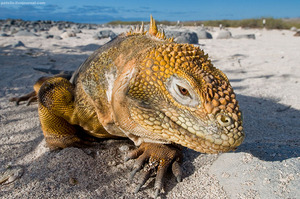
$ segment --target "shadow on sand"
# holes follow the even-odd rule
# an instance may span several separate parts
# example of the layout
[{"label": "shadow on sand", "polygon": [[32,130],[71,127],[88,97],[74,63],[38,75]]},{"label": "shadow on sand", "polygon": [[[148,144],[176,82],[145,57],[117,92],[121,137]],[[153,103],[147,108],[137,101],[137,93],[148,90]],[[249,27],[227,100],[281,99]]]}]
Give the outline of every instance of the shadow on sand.
[{"label": "shadow on sand", "polygon": [[[243,113],[246,138],[244,142],[235,153],[242,152],[250,153],[261,160],[266,161],[282,161],[291,158],[300,157],[300,111],[295,109],[290,106],[282,105],[274,100],[241,95],[237,95]],[[73,162],[60,156],[68,153],[63,151],[56,154],[43,156],[31,163],[28,167],[43,170],[49,170],[44,177],[37,174],[44,172],[36,170],[29,176],[24,176],[34,180],[40,181],[41,188],[45,179],[53,179],[53,175],[65,175],[60,182],[53,182],[45,187],[45,192],[58,189],[61,183],[65,183],[71,178],[81,178],[75,172],[85,172],[83,176],[89,179],[95,178],[95,180],[91,180],[88,185],[80,187],[80,189],[96,191],[95,190],[102,186],[101,192],[103,197],[112,192],[109,187],[114,187],[113,183],[117,183],[116,174],[113,174],[114,168],[104,172],[105,165],[110,164],[105,158],[100,158],[102,162],[102,168],[96,167],[97,161],[91,161],[94,165],[85,164],[84,159],[80,154],[72,154],[78,157],[79,162]],[[184,154],[190,163],[201,154],[191,150],[184,150]],[[69,164],[68,171],[62,171],[56,174],[51,173],[51,167],[61,167],[65,167],[62,165]],[[64,56],[66,60],[82,60],[81,56],[69,54],[59,55]],[[98,46],[92,45],[86,47],[78,45],[78,49],[85,51],[93,49]],[[187,176],[193,174],[195,169],[192,165],[185,165],[188,172]],[[128,168],[124,168],[118,171],[120,176],[122,176],[122,183],[125,182],[124,172],[128,172]],[[66,184],[70,188],[66,188],[70,193],[81,185],[72,186]],[[126,192],[126,188],[123,187],[121,190],[116,190],[116,196]],[[167,191],[168,192],[177,184],[173,183]],[[154,182],[151,182],[147,187],[153,187]],[[238,87],[234,90],[238,93],[238,89],[243,89]],[[40,139],[37,139],[36,147],[39,143]],[[98,148],[90,150],[97,152]],[[16,187],[23,185],[17,183]],[[106,150],[107,154],[112,150]],[[79,151],[72,149],[76,152],[83,153]],[[31,67],[38,67],[36,64]],[[96,177],[101,172],[101,176]],[[78,179],[79,182],[84,179]],[[57,195],[62,192],[58,191]],[[121,187],[120,185],[115,187]]]},{"label": "shadow on sand", "polygon": [[239,147],[237,151],[249,152],[254,156],[265,161],[282,161],[286,159],[298,157],[300,156],[300,124],[299,120],[300,116],[300,111],[295,109],[290,106],[284,105],[279,103],[275,100],[252,97],[248,96],[238,95],[237,97],[240,103],[244,118],[244,125],[246,136],[244,143]]}]

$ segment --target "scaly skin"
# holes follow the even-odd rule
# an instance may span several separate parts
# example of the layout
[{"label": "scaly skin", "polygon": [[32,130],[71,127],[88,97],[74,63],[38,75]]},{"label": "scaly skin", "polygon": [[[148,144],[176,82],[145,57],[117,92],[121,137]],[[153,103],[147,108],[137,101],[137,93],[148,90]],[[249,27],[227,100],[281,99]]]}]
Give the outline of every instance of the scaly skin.
[{"label": "scaly skin", "polygon": [[95,51],[79,68],[74,74],[70,81],[60,77],[51,78],[45,81],[38,92],[39,113],[42,129],[48,145],[53,148],[62,148],[84,144],[89,136],[101,138],[126,137],[130,138],[139,148],[128,155],[127,159],[137,159],[132,176],[148,161],[150,166],[140,179],[139,188],[148,179],[152,170],[157,170],[157,176],[155,186],[157,195],[162,186],[163,175],[168,167],[172,165],[174,175],[180,180],[182,175],[178,164],[182,159],[179,145],[187,147],[203,153],[218,153],[236,149],[242,142],[244,138],[241,113],[235,95],[226,75],[214,67],[211,62],[201,49],[192,45],[175,43],[170,39],[165,39],[164,33],[157,32],[155,21],[151,18],[150,30],[148,34],[141,30],[124,34]]},{"label": "scaly skin", "polygon": [[[235,96],[226,76],[220,71],[213,67],[211,63],[200,49],[191,45],[169,43],[155,48],[151,50],[141,64],[140,72],[135,79],[129,90],[130,97],[146,104],[147,109],[140,109],[137,105],[130,106],[130,113],[131,117],[145,128],[150,130],[151,133],[149,137],[154,136],[152,131],[158,139],[164,140],[182,145],[200,152],[209,153],[225,152],[236,147],[241,144],[243,138],[241,114]],[[184,105],[177,101],[168,90],[171,76],[177,79],[182,79],[189,83],[196,99],[196,104]],[[221,122],[227,120],[228,122]]]}]

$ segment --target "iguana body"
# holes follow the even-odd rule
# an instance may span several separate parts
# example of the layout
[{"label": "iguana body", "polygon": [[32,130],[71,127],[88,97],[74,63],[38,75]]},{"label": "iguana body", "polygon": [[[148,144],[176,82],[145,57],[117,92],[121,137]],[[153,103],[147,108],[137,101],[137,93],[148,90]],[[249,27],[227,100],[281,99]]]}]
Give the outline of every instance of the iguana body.
[{"label": "iguana body", "polygon": [[163,34],[158,32],[153,20],[148,35],[143,32],[124,34],[113,40],[96,51],[84,62],[74,74],[70,81],[60,77],[50,78],[43,83],[38,93],[39,114],[42,128],[46,141],[51,148],[63,148],[84,143],[86,135],[100,138],[127,137],[133,141],[139,148],[128,155],[128,158],[138,158],[132,177],[140,169],[145,161],[149,159],[150,169],[146,171],[140,181],[140,186],[148,179],[151,169],[158,169],[155,188],[161,190],[161,180],[168,165],[173,164],[173,173],[180,179],[180,169],[178,163],[181,159],[180,150],[175,146],[180,145],[205,153],[213,153],[224,152],[235,149],[242,142],[244,137],[241,114],[235,95],[227,78],[221,71],[213,67],[208,57],[196,46],[185,44],[177,44],[164,38]]}]

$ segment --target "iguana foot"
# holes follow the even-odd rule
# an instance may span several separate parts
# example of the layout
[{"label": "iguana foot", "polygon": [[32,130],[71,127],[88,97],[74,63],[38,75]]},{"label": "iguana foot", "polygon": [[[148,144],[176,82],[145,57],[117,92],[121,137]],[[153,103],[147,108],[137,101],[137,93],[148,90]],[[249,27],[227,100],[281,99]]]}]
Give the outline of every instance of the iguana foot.
[{"label": "iguana foot", "polygon": [[155,186],[154,184],[155,192],[155,199],[159,194],[163,185],[163,180],[164,176],[168,169],[171,165],[172,171],[178,182],[180,182],[182,178],[182,174],[180,164],[182,160],[182,154],[181,149],[176,146],[172,145],[168,145],[152,143],[142,143],[139,148],[136,149],[129,153],[125,159],[125,161],[132,159],[136,159],[135,166],[134,164],[133,170],[130,174],[130,180],[132,180],[137,172],[143,168],[143,170],[139,179],[138,185],[135,191],[136,194],[149,178],[150,178],[151,174],[156,173]]},{"label": "iguana foot", "polygon": [[[26,105],[29,106],[32,102],[36,102],[37,100],[37,94],[39,90],[43,83],[51,78],[56,77],[60,77],[64,78],[68,80],[71,78],[72,72],[73,71],[60,71],[60,73],[50,77],[46,76],[40,77],[36,82],[33,87],[34,91],[19,97],[14,97],[9,99],[10,102],[16,102],[17,107],[21,101],[27,101]],[[36,69],[34,70],[44,71],[42,72],[49,71],[54,71],[56,70],[42,69]]]},{"label": "iguana foot", "polygon": [[35,91],[33,91],[25,95],[18,97],[14,97],[9,99],[10,102],[16,102],[17,107],[21,101],[27,101],[26,105],[28,105],[26,106],[30,105],[31,102],[33,102],[37,101],[37,96]]},{"label": "iguana foot", "polygon": [[58,150],[63,149],[68,147],[72,147],[81,148],[89,147],[93,146],[94,142],[97,142],[97,138],[92,137],[88,135],[84,135],[84,131],[80,132],[80,130],[76,131],[73,130],[73,129],[69,129],[71,130],[70,132],[75,134],[56,136],[58,135],[52,135],[51,133],[45,132],[43,133],[49,133],[45,135],[44,134],[47,147],[49,147],[50,150]]},{"label": "iguana foot", "polygon": [[26,105],[28,106],[29,105],[33,102],[36,102],[37,100],[37,94],[40,88],[45,81],[51,78],[52,77],[42,77],[37,80],[38,81],[34,84],[33,89],[34,87],[34,91],[31,92],[22,96],[18,97],[14,97],[9,99],[10,102],[16,102],[17,107],[21,101],[27,101]]}]

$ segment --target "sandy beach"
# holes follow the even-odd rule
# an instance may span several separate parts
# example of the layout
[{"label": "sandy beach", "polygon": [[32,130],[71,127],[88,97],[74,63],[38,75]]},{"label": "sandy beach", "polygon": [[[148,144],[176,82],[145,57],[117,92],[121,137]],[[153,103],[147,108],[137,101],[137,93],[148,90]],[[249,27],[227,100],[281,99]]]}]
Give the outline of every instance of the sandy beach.
[{"label": "sandy beach", "polygon": [[[178,184],[171,174],[167,176],[161,198],[220,198],[241,199],[288,198],[293,199],[300,198],[300,52],[300,37],[293,36],[295,32],[288,30],[276,30],[229,28],[232,36],[252,34],[256,38],[226,39],[215,39],[220,28],[211,28],[206,31],[211,33],[213,39],[199,39],[197,45],[207,53],[216,67],[220,69],[228,76],[237,96],[243,113],[246,138],[242,145],[234,152],[215,155],[199,153],[189,149],[184,149],[183,181]],[[117,27],[98,27],[94,29],[85,28],[72,37],[55,28],[49,31],[48,35],[58,36],[62,38],[47,38],[45,32],[37,32],[30,36],[19,36],[8,33],[8,36],[0,36],[0,123],[1,127],[0,140],[0,172],[15,168],[15,175],[20,176],[14,182],[7,184],[0,184],[0,198],[9,198],[152,198],[154,194],[154,178],[148,181],[136,195],[134,192],[136,184],[127,180],[134,161],[124,162],[124,156],[135,147],[130,140],[105,140],[88,148],[67,148],[59,151],[51,152],[46,148],[39,122],[36,102],[29,106],[22,102],[18,107],[8,99],[30,92],[35,81],[45,74],[32,68],[38,68],[74,71],[93,51],[110,40],[110,38],[96,39],[92,37],[101,30],[111,30],[116,34],[126,31],[128,27]],[[173,30],[196,32],[200,27],[166,27]]]}]

